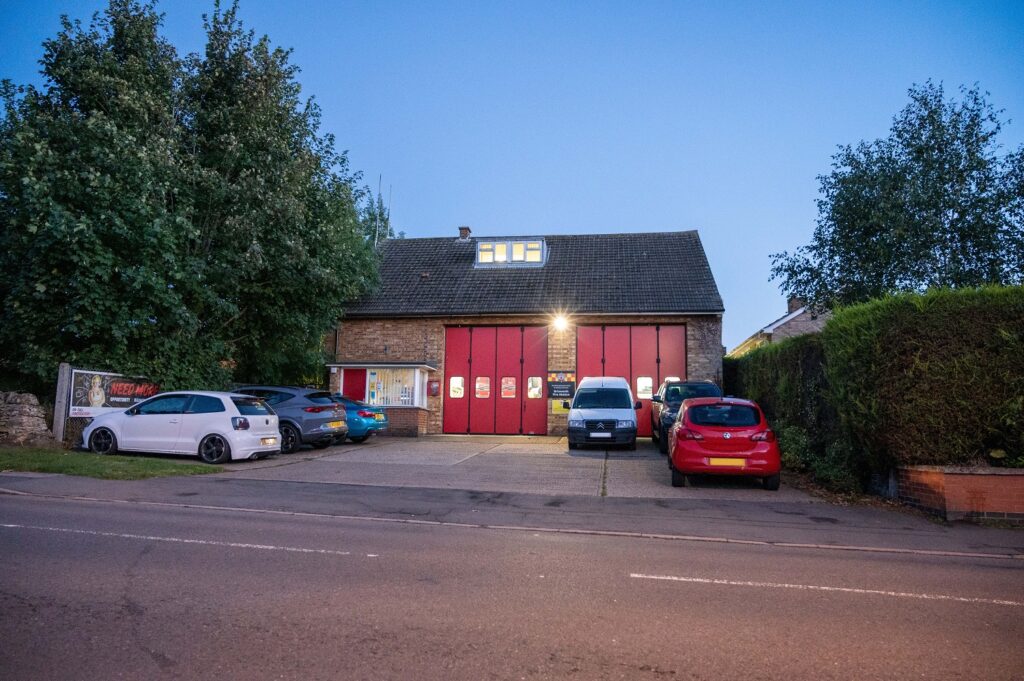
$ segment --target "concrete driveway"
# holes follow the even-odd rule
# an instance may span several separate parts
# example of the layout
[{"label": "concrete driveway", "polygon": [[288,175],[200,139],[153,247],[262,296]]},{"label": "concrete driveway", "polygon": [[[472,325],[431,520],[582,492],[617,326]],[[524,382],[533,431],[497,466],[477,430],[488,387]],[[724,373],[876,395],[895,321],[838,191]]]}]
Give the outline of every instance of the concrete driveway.
[{"label": "concrete driveway", "polygon": [[666,459],[649,439],[640,439],[636,452],[613,449],[568,450],[565,438],[554,437],[432,436],[417,438],[376,438],[362,444],[347,443],[324,450],[307,450],[256,462],[227,465],[224,473],[235,478],[384,486],[534,493],[538,494],[679,499],[719,499],[757,501],[815,501],[812,496],[784,485],[777,493],[763,490],[757,480],[725,478],[706,479],[685,488],[672,488]]}]

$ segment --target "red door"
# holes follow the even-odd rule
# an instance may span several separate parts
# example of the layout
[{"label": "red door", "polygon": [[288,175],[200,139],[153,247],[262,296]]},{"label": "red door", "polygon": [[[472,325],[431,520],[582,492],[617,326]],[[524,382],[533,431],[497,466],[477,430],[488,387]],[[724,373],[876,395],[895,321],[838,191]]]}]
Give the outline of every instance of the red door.
[{"label": "red door", "polygon": [[469,432],[477,434],[491,434],[495,432],[495,394],[497,389],[495,385],[496,353],[496,327],[473,327],[470,331],[470,381],[468,386],[469,404]]},{"label": "red door", "polygon": [[629,379],[634,398],[642,404],[642,408],[637,413],[638,435],[648,437],[652,434],[650,417],[652,392],[657,389],[658,371],[658,329],[654,326],[631,326],[630,355],[631,359]]},{"label": "red door", "polygon": [[604,375],[602,363],[603,355],[603,331],[601,326],[580,326],[577,330],[577,382],[587,377],[599,377]]},{"label": "red door", "polygon": [[497,327],[496,332],[496,370],[492,386],[495,393],[495,413],[494,432],[498,434],[520,434],[522,426],[522,376],[523,366],[522,360],[523,332],[522,327]]},{"label": "red door", "polygon": [[668,377],[675,377],[683,380],[687,379],[686,364],[686,325],[663,325],[659,327],[658,344],[659,367],[660,373],[657,386]]},{"label": "red door", "polygon": [[443,393],[443,433],[469,433],[469,403],[471,391],[469,370],[470,346],[470,329],[463,327],[450,327],[445,330],[445,383],[442,387]]},{"label": "red door", "polygon": [[343,369],[342,394],[354,400],[362,401],[365,399],[366,385],[366,369]]},{"label": "red door", "polygon": [[650,395],[667,376],[686,378],[685,325],[634,325],[610,326],[582,326],[578,328],[577,343],[577,379],[592,376],[620,376],[628,379],[635,398],[643,405],[638,414],[638,435],[651,436],[650,409]]},{"label": "red door", "polygon": [[524,327],[522,338],[522,354],[523,380],[520,392],[523,412],[522,434],[539,435],[546,435],[547,413],[546,375],[547,371],[547,327]]},{"label": "red door", "polygon": [[547,412],[546,376],[547,368],[547,331],[545,327],[451,327],[446,329],[443,433],[499,434],[546,434]]},{"label": "red door", "polygon": [[631,352],[631,326],[606,326],[604,332],[604,376],[615,377],[622,377],[630,382]]}]

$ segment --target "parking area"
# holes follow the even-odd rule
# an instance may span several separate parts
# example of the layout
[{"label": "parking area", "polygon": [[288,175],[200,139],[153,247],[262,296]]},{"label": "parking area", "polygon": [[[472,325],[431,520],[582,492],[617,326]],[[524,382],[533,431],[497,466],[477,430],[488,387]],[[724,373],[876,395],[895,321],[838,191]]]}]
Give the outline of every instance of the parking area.
[{"label": "parking area", "polygon": [[547,494],[644,498],[788,501],[816,502],[812,496],[784,485],[774,493],[761,489],[758,481],[739,478],[708,478],[682,488],[671,488],[666,459],[649,439],[640,438],[636,452],[613,449],[569,450],[564,437],[430,436],[418,438],[383,437],[360,444],[347,443],[318,451],[309,449],[256,462],[237,463],[226,466],[225,474],[237,478],[307,482]]}]

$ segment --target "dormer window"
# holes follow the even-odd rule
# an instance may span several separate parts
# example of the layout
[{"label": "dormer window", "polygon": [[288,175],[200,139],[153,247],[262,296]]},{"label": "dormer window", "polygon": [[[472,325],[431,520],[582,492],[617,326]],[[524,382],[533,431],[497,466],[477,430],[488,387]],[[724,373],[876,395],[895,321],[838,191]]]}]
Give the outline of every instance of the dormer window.
[{"label": "dormer window", "polygon": [[518,240],[480,240],[477,245],[477,251],[476,266],[480,267],[543,266],[546,259],[546,247],[543,237]]}]

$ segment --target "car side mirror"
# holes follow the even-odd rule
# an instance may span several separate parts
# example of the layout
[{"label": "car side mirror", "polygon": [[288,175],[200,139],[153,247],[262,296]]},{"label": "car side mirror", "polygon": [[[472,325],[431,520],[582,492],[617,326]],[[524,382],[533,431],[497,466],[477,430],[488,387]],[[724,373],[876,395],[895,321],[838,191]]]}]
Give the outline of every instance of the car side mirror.
[{"label": "car side mirror", "polygon": [[661,397],[657,395],[655,395],[651,397],[651,401],[654,403],[663,403],[663,401]]},{"label": "car side mirror", "polygon": [[565,409],[570,409],[570,403],[567,401],[563,401],[562,404],[562,408]]},{"label": "car side mirror", "polygon": [[638,410],[642,409],[643,404],[639,401],[637,401],[634,406],[634,410]]},{"label": "car side mirror", "polygon": [[134,416],[139,414],[139,410],[138,407],[133,407],[128,410],[129,414]]}]

